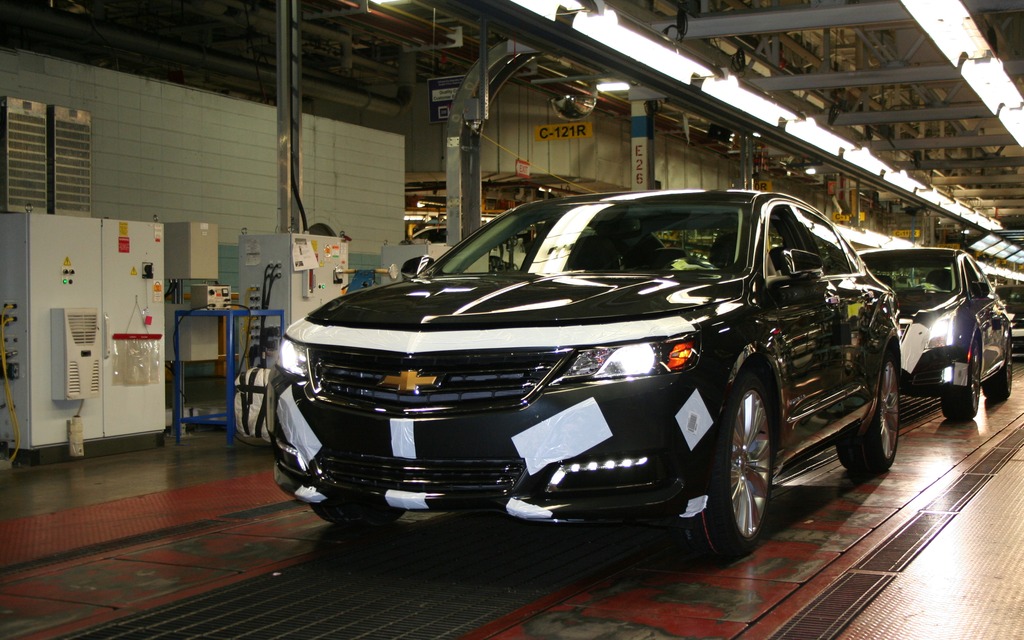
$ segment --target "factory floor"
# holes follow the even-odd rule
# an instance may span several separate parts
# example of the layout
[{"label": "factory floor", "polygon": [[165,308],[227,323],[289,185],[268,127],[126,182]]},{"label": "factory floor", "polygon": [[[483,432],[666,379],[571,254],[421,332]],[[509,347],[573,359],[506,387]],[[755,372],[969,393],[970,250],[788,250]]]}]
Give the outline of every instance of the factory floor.
[{"label": "factory floor", "polygon": [[525,523],[495,514],[408,514],[392,525],[375,528],[332,527],[281,493],[272,480],[270,449],[238,441],[227,447],[224,431],[198,430],[154,450],[0,471],[0,637],[10,640],[44,638],[436,638],[566,639],[761,638],[1005,639],[1024,635],[1024,385],[1018,377],[1017,391],[1007,402],[982,408],[974,422],[945,422],[934,401],[905,399],[897,463],[887,475],[854,480],[831,457],[777,487],[763,544],[749,557],[728,562],[683,554],[660,529],[631,525],[549,525]]}]

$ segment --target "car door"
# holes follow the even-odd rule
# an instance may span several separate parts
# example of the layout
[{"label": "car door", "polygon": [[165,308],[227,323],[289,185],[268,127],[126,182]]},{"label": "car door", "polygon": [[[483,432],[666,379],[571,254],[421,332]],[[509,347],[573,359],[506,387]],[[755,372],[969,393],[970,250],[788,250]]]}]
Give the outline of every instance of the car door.
[{"label": "car door", "polygon": [[823,278],[828,282],[829,300],[836,312],[832,349],[837,349],[841,366],[838,376],[837,391],[844,396],[842,407],[832,413],[839,420],[829,426],[821,436],[830,435],[852,419],[861,418],[869,410],[877,380],[876,372],[869,365],[866,348],[870,338],[870,320],[881,301],[882,290],[873,286],[862,277],[861,265],[853,250],[833,226],[815,212],[796,207],[797,218],[807,229],[823,263]]},{"label": "car door", "polygon": [[781,380],[782,422],[780,428],[778,462],[783,462],[801,449],[805,441],[816,439],[837,416],[836,412],[841,410],[841,386],[842,354],[836,334],[839,304],[834,282],[822,277],[788,278],[778,274],[782,266],[774,261],[782,250],[817,251],[805,225],[800,222],[792,205],[787,200],[769,203],[764,241],[765,270],[770,298],[773,303],[766,311],[766,320],[771,326],[772,343],[777,355]]},{"label": "car door", "polygon": [[1000,366],[1004,358],[1006,325],[1001,306],[997,302],[997,297],[989,282],[976,263],[970,256],[964,254],[960,256],[970,312],[974,316],[982,341],[982,371],[984,376]]}]

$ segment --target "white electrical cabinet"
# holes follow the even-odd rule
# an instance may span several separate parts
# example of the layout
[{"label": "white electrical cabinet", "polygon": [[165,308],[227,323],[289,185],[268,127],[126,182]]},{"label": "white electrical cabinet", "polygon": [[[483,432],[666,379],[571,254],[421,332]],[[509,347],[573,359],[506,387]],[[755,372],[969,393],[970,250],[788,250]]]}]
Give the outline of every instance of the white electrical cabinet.
[{"label": "white electrical cabinet", "polygon": [[133,448],[143,448],[142,441],[158,443],[166,423],[162,335],[164,331],[163,224],[40,214],[0,213],[0,300],[4,305],[3,347],[7,353],[7,378],[16,411],[0,410],[0,438],[11,452],[19,446],[19,460],[58,461],[68,449],[68,422],[76,415],[81,416],[86,456],[98,443],[144,435]]},{"label": "white electrical cabinet", "polygon": [[239,237],[239,301],[250,308],[280,309],[284,311],[286,326],[342,294],[349,280],[349,257],[348,244],[337,237],[305,234],[285,233],[268,235],[243,235]]}]

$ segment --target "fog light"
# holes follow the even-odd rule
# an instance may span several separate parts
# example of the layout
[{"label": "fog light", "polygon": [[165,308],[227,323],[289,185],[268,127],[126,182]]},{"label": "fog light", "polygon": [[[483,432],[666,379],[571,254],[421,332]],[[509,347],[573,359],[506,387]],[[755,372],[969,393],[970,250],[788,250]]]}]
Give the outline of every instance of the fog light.
[{"label": "fog light", "polygon": [[652,483],[656,478],[658,471],[646,456],[641,456],[563,464],[553,473],[546,490],[551,492],[586,489],[633,486]]},{"label": "fog light", "polygon": [[282,452],[281,464],[295,471],[303,472],[307,472],[307,466],[296,448],[286,443],[279,438],[275,440],[276,447]]}]

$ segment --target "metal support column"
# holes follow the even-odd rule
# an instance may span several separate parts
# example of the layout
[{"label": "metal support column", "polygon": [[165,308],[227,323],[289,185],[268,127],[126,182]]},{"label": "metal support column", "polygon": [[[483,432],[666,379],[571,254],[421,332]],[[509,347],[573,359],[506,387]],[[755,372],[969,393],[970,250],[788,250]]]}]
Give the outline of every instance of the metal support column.
[{"label": "metal support column", "polygon": [[465,77],[453,100],[446,132],[447,244],[454,244],[480,226],[482,193],[480,162],[480,139],[489,102],[511,76],[534,58],[536,52],[504,41],[482,55]]},{"label": "metal support column", "polygon": [[277,4],[277,50],[278,188],[279,217],[278,230],[282,232],[305,232],[304,220],[300,218],[301,206],[300,198],[302,183],[301,148],[301,67],[300,0],[283,0]]},{"label": "metal support column", "polygon": [[754,173],[753,169],[754,165],[754,142],[752,136],[748,134],[742,134],[740,137],[740,170],[741,172],[739,188],[746,189],[751,189],[755,188]]}]

